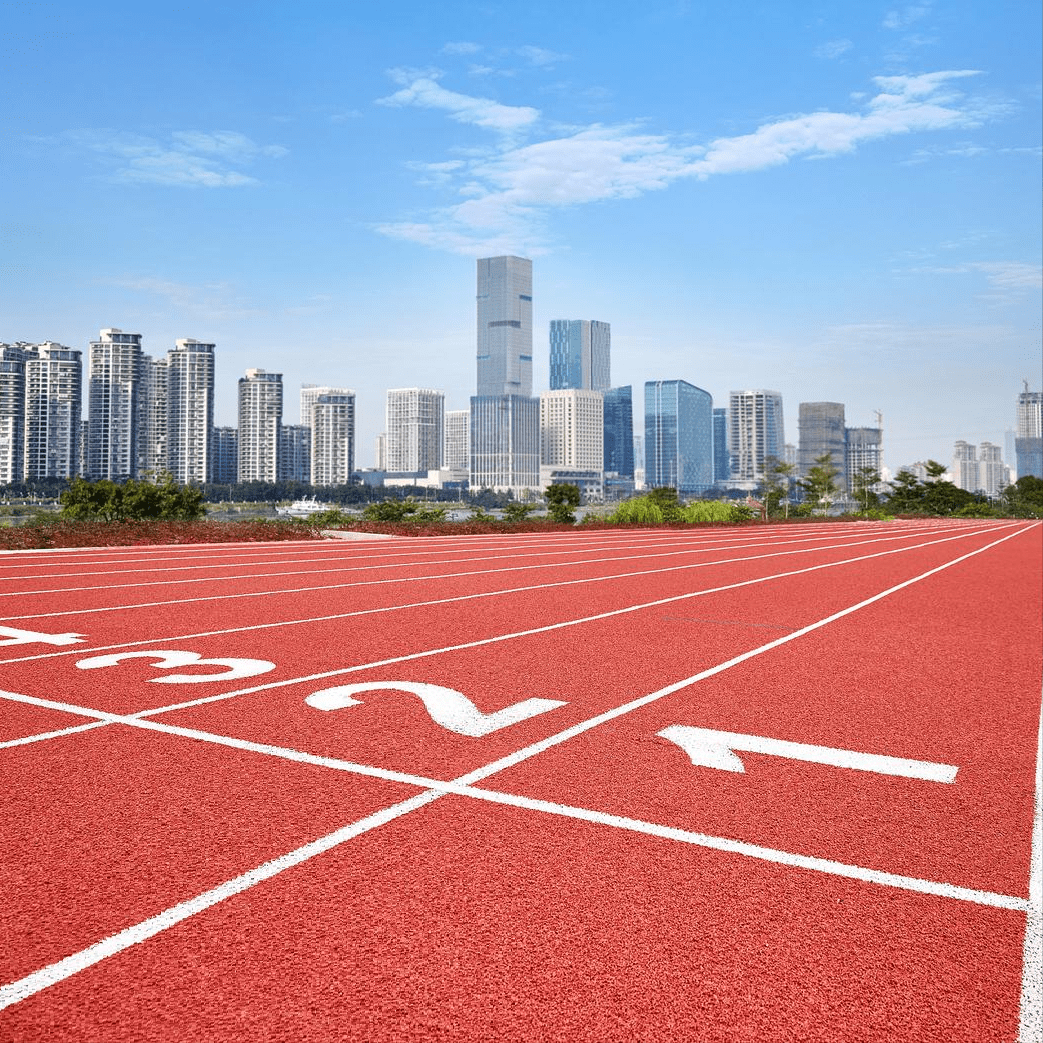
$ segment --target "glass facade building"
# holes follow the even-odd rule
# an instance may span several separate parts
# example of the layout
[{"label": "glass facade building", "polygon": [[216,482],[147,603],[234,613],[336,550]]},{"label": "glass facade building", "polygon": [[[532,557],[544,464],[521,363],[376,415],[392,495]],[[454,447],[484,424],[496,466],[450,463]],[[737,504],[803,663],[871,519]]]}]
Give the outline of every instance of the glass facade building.
[{"label": "glass facade building", "polygon": [[714,457],[714,481],[716,485],[726,485],[730,478],[730,462],[727,436],[728,432],[727,415],[727,408],[719,407],[713,409]]},{"label": "glass facade building", "polygon": [[645,483],[647,487],[673,487],[682,495],[699,495],[714,485],[713,403],[709,392],[681,380],[645,382]]},{"label": "glass facade building", "polygon": [[848,469],[846,459],[845,407],[842,403],[828,402],[811,402],[799,404],[798,425],[798,477],[805,478],[816,464],[816,459],[828,453],[831,457],[833,466],[838,470],[837,483],[843,489]]},{"label": "glass facade building", "polygon": [[477,260],[477,396],[482,397],[497,395],[532,395],[532,261],[511,255]]},{"label": "glass facade building", "polygon": [[549,378],[551,390],[571,389],[606,390],[610,387],[610,350],[611,340],[609,323],[593,320],[551,320],[550,327]]},{"label": "glass facade building", "polygon": [[634,452],[632,386],[625,386],[604,391],[604,473],[634,479]]},{"label": "glass facade building", "polygon": [[540,401],[530,396],[472,396],[470,412],[471,434],[471,456],[470,483],[472,490],[487,488],[501,491],[539,488],[539,463]]}]

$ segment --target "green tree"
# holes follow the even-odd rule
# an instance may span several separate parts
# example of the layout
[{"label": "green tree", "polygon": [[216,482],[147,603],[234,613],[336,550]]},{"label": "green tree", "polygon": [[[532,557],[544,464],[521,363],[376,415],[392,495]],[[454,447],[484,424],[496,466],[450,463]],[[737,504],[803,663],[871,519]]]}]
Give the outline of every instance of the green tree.
[{"label": "green tree", "polygon": [[782,507],[785,500],[785,512],[788,517],[788,498],[790,478],[794,470],[794,466],[773,456],[765,458],[765,477],[762,488],[762,497],[767,517],[776,517],[783,513]]},{"label": "green tree", "polygon": [[109,521],[152,520],[194,520],[205,516],[202,490],[193,486],[179,486],[169,473],[162,473],[154,481],[132,479],[122,483],[116,483],[106,479],[91,481],[77,477],[60,497],[62,517],[71,520]]},{"label": "green tree", "polygon": [[852,477],[852,496],[859,505],[862,512],[866,513],[879,506],[880,498],[876,490],[881,480],[879,472],[871,466],[863,466],[856,471]]},{"label": "green tree", "polygon": [[836,479],[840,472],[833,462],[831,451],[815,458],[814,466],[810,468],[806,477],[798,481],[798,486],[802,491],[806,502],[814,509],[820,509],[832,502],[838,491]]},{"label": "green tree", "polygon": [[504,517],[507,522],[522,522],[536,509],[536,505],[524,503],[517,501],[510,501],[504,509]]},{"label": "green tree", "polygon": [[580,503],[580,489],[573,483],[555,483],[550,486],[544,494],[548,507],[548,513],[553,521],[566,524],[575,524],[575,509]]},{"label": "green tree", "polygon": [[1003,491],[1003,507],[1008,514],[1015,517],[1029,517],[1038,518],[1043,517],[1043,478],[1030,475],[1024,475]]}]

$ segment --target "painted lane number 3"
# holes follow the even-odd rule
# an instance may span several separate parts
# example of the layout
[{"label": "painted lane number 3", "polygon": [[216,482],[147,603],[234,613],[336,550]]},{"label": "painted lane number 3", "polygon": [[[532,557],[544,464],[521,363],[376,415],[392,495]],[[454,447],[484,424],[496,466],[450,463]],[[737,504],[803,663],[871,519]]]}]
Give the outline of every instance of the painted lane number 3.
[{"label": "painted lane number 3", "polygon": [[205,659],[195,652],[179,650],[150,650],[120,653],[97,656],[77,661],[76,666],[84,670],[111,667],[126,659],[143,658],[155,660],[152,665],[156,668],[164,670],[189,666],[217,666],[226,668],[219,672],[192,674],[175,674],[149,679],[150,683],[184,684],[235,680],[265,673],[276,668],[274,663],[257,659],[235,658],[221,658]]}]

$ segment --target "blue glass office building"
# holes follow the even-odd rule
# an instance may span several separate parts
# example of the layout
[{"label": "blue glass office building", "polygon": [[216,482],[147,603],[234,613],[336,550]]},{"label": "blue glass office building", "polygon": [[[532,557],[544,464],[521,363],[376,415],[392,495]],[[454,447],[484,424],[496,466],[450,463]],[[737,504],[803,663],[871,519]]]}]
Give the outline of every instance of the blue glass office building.
[{"label": "blue glass office building", "polygon": [[610,362],[611,340],[610,323],[594,320],[552,320],[550,324],[549,351],[549,381],[551,390],[571,389],[606,390],[610,387]]},{"label": "blue glass office building", "polygon": [[726,485],[730,477],[730,461],[727,440],[727,408],[713,408],[714,461],[714,480],[716,485]]},{"label": "blue glass office building", "polygon": [[634,474],[632,390],[631,385],[607,390],[604,395],[604,471],[608,474],[612,474],[633,479]]},{"label": "blue glass office building", "polygon": [[680,495],[699,495],[714,485],[714,441],[712,396],[704,390],[681,380],[645,382],[645,482],[648,487],[675,487]]}]

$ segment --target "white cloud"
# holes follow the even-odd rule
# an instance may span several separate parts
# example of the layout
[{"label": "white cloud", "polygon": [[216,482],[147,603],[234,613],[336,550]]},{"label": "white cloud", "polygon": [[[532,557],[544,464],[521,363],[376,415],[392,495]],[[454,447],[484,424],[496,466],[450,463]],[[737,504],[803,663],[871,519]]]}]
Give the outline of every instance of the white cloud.
[{"label": "white cloud", "polygon": [[179,187],[236,187],[256,183],[256,179],[235,168],[250,164],[261,158],[279,158],[288,154],[288,150],[278,145],[262,146],[236,131],[201,132],[197,131],[180,131],[172,133],[167,144],[152,138],[109,130],[67,132],[48,142],[95,153],[111,166],[113,179],[125,183],[155,184]]},{"label": "white cloud", "polygon": [[[426,170],[450,181],[463,201],[443,208],[421,221],[384,223],[379,232],[463,253],[490,249],[492,244],[516,236],[514,250],[524,241],[534,251],[540,247],[544,216],[553,209],[629,197],[667,188],[681,178],[706,179],[718,175],[762,170],[800,158],[820,158],[850,153],[863,143],[911,133],[977,125],[988,114],[953,88],[953,82],[976,74],[964,70],[876,78],[877,93],[852,112],[818,112],[781,118],[744,135],[716,139],[704,146],[678,141],[665,134],[648,133],[634,124],[589,126],[560,137],[524,144],[505,142],[493,156],[482,154],[449,165],[426,165]],[[445,108],[457,119],[465,112],[469,121],[489,126],[476,115],[495,103],[447,92],[429,80],[414,81],[396,103]],[[514,130],[526,128],[525,122],[504,124]],[[535,115],[536,110],[514,109]]]},{"label": "white cloud", "polygon": [[1043,287],[1043,266],[1015,261],[981,261],[945,266],[927,266],[911,269],[914,273],[948,275],[979,274],[983,275],[992,289],[1005,296],[1019,296],[1025,293],[1038,293]]},{"label": "white cloud", "polygon": [[479,52],[483,49],[480,44],[466,41],[447,42],[442,48],[440,52],[449,55],[471,55]]},{"label": "white cloud", "polygon": [[414,79],[395,94],[378,100],[378,104],[389,106],[413,106],[446,110],[457,121],[506,132],[516,131],[533,123],[539,118],[539,110],[525,106],[507,106],[490,99],[471,96],[450,91],[439,85],[434,77],[427,75]]},{"label": "white cloud", "polygon": [[517,49],[517,53],[535,65],[543,67],[550,67],[568,59],[567,55],[536,46],[526,45]]},{"label": "white cloud", "polygon": [[904,28],[924,18],[930,13],[931,6],[928,2],[918,4],[911,4],[889,11],[884,18],[883,27],[887,29],[895,30]]},{"label": "white cloud", "polygon": [[847,39],[838,39],[825,42],[815,49],[815,55],[820,58],[832,60],[838,58],[850,50],[853,46],[852,40]]}]

